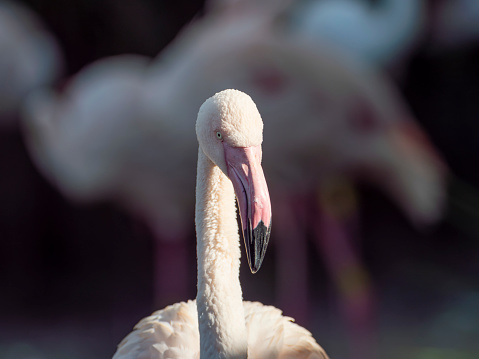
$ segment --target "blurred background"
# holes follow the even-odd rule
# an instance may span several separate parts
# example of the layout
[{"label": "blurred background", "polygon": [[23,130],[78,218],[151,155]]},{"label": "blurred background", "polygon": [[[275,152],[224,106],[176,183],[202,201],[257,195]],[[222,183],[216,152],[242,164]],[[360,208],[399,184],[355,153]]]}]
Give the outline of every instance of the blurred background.
[{"label": "blurred background", "polygon": [[[276,224],[263,267],[254,277],[243,262],[241,276],[245,299],[276,305],[307,327],[332,358],[399,358],[430,359],[479,357],[479,156],[479,10],[476,1],[439,0],[419,1],[397,18],[392,0],[295,1],[281,9],[281,32],[289,31],[311,42],[320,33],[339,56],[385,78],[413,115],[443,164],[438,171],[445,174],[444,205],[437,201],[437,213],[428,225],[414,225],[414,215],[404,213],[393,198],[371,183],[358,182],[353,194],[343,189],[332,201],[354,201],[354,213],[345,230],[342,215],[322,234],[334,238],[353,231],[354,254],[317,244],[314,218],[305,228],[301,265],[291,260],[278,272],[281,248],[274,245]],[[96,60],[120,54],[138,54],[153,58],[162,52],[191,21],[206,21],[210,13],[221,14],[222,7],[233,6],[229,2],[130,0],[117,1],[109,0],[30,0],[4,3],[26,8],[31,17],[9,9],[0,1],[0,94],[5,100],[35,65],[28,65],[14,74],[13,65],[39,56],[41,79],[31,89],[18,91],[19,99],[11,102],[0,100],[0,136],[0,358],[111,358],[118,344],[139,319],[171,302],[195,298],[196,262],[193,219],[183,230],[186,240],[180,251],[172,241],[157,241],[147,221],[109,200],[79,201],[67,197],[32,158],[22,120],[22,101],[37,87],[50,87],[60,93],[71,84],[71,77]],[[167,284],[155,289],[158,255],[172,266],[179,262],[183,285]],[[17,45],[26,44],[30,35],[46,31],[54,42],[37,48],[38,52],[26,52],[4,69]],[[357,272],[349,277],[354,283],[341,284],[341,268],[334,267],[345,255]],[[300,295],[294,303],[297,280],[284,275],[306,263]],[[366,45],[368,31],[377,35],[386,45]],[[393,25],[396,19],[401,36],[384,41]],[[30,29],[15,37],[6,31],[23,25]],[[341,4],[337,9],[320,8],[319,4]],[[265,85],[275,87],[275,78],[268,78]],[[371,29],[374,15],[381,20]],[[175,261],[179,252],[184,259]],[[390,181],[381,177],[375,182]]]}]

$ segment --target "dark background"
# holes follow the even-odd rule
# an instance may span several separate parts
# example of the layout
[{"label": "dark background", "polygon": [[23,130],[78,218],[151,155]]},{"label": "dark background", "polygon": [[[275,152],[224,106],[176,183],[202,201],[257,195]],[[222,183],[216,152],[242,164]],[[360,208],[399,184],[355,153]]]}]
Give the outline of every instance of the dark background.
[{"label": "dark background", "polygon": [[[139,319],[155,309],[152,297],[152,238],[146,226],[118,207],[107,203],[80,205],[66,200],[38,172],[29,157],[20,130],[0,131],[0,358],[110,358],[117,344]],[[380,193],[366,186],[360,186],[362,250],[366,265],[378,291],[379,352],[389,358],[471,358],[479,356],[479,193],[479,120],[479,43],[441,51],[430,51],[427,34],[404,68],[404,73],[397,82],[409,105],[454,174],[450,181],[448,209],[444,221],[426,231],[419,231],[411,225],[396,206]],[[171,41],[182,27],[205,9],[202,1],[106,0],[32,0],[23,2],[37,12],[58,40],[64,52],[67,75],[72,75],[97,58],[124,53],[138,53],[154,57]],[[339,319],[331,284],[320,261],[312,254],[311,280],[317,305],[316,316],[309,327],[332,357],[341,358],[344,332]],[[273,275],[274,259],[272,254],[255,278],[256,284],[245,284],[245,297],[274,304],[270,279]],[[195,294],[194,241],[191,248],[191,299]]]}]

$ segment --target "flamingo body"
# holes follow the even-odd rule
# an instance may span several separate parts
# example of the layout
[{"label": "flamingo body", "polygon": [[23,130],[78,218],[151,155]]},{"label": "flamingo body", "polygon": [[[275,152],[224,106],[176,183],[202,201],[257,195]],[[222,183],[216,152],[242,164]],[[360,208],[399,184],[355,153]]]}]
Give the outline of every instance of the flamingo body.
[{"label": "flamingo body", "polygon": [[[200,347],[196,301],[189,301],[174,304],[156,312],[140,321],[129,335],[121,342],[113,359],[151,358],[190,359],[198,359]],[[267,306],[257,302],[244,301],[243,305],[249,344],[249,355],[254,358],[291,358],[324,359],[328,357],[323,349],[317,344],[310,332],[293,322],[292,318],[283,316],[280,310],[272,306]]]}]

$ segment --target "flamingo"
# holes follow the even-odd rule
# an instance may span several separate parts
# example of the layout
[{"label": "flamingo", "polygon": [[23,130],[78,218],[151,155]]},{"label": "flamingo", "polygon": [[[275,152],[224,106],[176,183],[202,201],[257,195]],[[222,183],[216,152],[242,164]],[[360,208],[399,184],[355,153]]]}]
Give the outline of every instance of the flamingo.
[{"label": "flamingo", "polygon": [[[338,177],[366,180],[387,192],[403,209],[413,222],[419,225],[432,223],[441,217],[446,168],[396,91],[382,76],[343,58],[327,45],[314,45],[298,36],[281,32],[275,17],[266,11],[244,7],[234,12],[227,10],[214,13],[186,28],[170,46],[149,65],[142,60],[135,75],[127,75],[126,81],[114,80],[123,70],[101,75],[105,69],[122,60],[113,58],[93,64],[77,75],[63,93],[43,96],[31,101],[25,120],[26,136],[33,156],[45,174],[67,193],[90,188],[86,184],[101,183],[94,191],[76,192],[85,197],[110,196],[148,214],[151,224],[161,237],[164,232],[186,242],[192,195],[191,167],[186,164],[194,163],[195,136],[191,123],[204,98],[224,88],[237,88],[253,96],[261,111],[270,137],[263,147],[266,155],[280,160],[265,164],[275,202],[277,225],[286,227],[274,233],[280,265],[278,269],[278,294],[285,313],[304,323],[308,317],[307,278],[305,252],[304,226],[291,214],[293,204],[304,212],[306,203],[297,198],[316,196],[319,187],[326,187]],[[324,241],[325,234],[318,236],[319,253],[332,259],[325,261],[332,276],[341,283],[344,272],[351,278],[362,278],[356,273],[366,273],[356,249],[346,239],[331,208],[327,207],[325,224],[342,245],[333,247]],[[368,293],[368,281],[363,279],[360,294]],[[314,226],[318,219],[305,217],[306,225]],[[371,310],[372,300],[365,298],[365,313]],[[296,246],[289,248],[291,234],[296,237]],[[295,272],[287,264],[295,258]],[[357,297],[349,298],[345,301],[355,301]]]},{"label": "flamingo", "polygon": [[[222,16],[217,16],[186,30],[174,44],[162,54],[155,65],[159,80],[152,81],[152,94],[162,94],[157,97],[158,106],[169,105],[171,122],[182,123],[193,116],[192,111],[181,99],[186,97],[198,103],[202,93],[215,91],[222,87],[236,87],[254,96],[263,115],[266,125],[270,127],[272,140],[264,145],[265,154],[278,157],[280,161],[265,165],[265,170],[271,179],[271,190],[276,200],[277,226],[285,226],[274,234],[278,255],[282,255],[279,264],[278,296],[283,308],[301,322],[308,319],[306,256],[304,236],[298,236],[294,247],[289,240],[293,227],[294,216],[288,216],[293,201],[300,197],[315,197],[318,186],[324,187],[340,176],[368,181],[385,190],[401,205],[414,223],[421,225],[435,222],[441,217],[445,177],[445,167],[396,91],[380,76],[351,61],[346,61],[329,46],[311,46],[310,42],[292,34],[286,35],[277,29],[277,23],[259,10],[246,7]],[[361,334],[370,324],[374,302],[371,286],[357,250],[342,231],[339,219],[329,214],[333,211],[326,210],[327,219],[320,222],[328,226],[327,230],[315,228],[320,254],[331,259],[324,262],[339,288],[344,288],[343,282],[360,284],[339,290],[343,293],[346,313],[359,312],[355,303],[361,302],[361,312],[351,319],[355,337],[359,337],[359,346],[367,342]],[[332,232],[341,245],[333,246],[324,243]],[[165,91],[164,83],[174,84]],[[311,218],[311,224],[318,223],[318,218]],[[293,260],[295,271],[290,271]]]},{"label": "flamingo", "polygon": [[197,172],[195,221],[197,234],[198,280],[196,301],[181,302],[154,313],[139,322],[133,331],[120,344],[113,359],[140,358],[309,358],[327,359],[327,355],[307,330],[293,323],[291,318],[282,316],[279,309],[256,302],[243,302],[239,273],[240,252],[238,244],[239,239],[234,200],[235,194],[238,202],[248,262],[253,273],[260,269],[265,254],[271,229],[271,207],[268,190],[261,166],[262,152],[261,148],[263,124],[259,113],[252,99],[246,94],[236,90],[224,90],[205,101],[198,113],[196,129],[199,144]]},{"label": "flamingo", "polygon": [[0,124],[9,127],[15,123],[14,118],[27,95],[36,89],[50,85],[57,79],[61,72],[63,65],[62,56],[55,38],[46,30],[38,17],[28,8],[18,3],[9,1],[0,1],[0,77],[3,81],[0,81]]},{"label": "flamingo", "polygon": [[294,14],[294,22],[296,30],[315,41],[325,41],[342,52],[347,56],[374,66],[383,68],[397,65],[398,61],[404,58],[417,42],[424,29],[425,5],[423,0],[382,0],[374,5],[362,0],[314,0],[300,4]]},{"label": "flamingo", "polygon": [[[41,172],[68,197],[77,202],[84,203],[104,199],[114,199],[137,217],[145,219],[154,236],[154,301],[162,305],[168,295],[173,301],[188,297],[188,263],[186,241],[191,231],[184,226],[187,217],[183,212],[186,208],[184,195],[171,196],[169,192],[158,189],[158,184],[165,181],[166,174],[164,170],[167,163],[158,151],[156,141],[166,143],[169,139],[151,125],[145,117],[142,93],[150,59],[140,55],[124,55],[100,60],[87,67],[72,79],[61,96],[52,90],[40,90],[28,98],[23,113],[24,117],[32,119],[25,128],[31,153]],[[180,184],[185,181],[172,170],[168,175]],[[175,281],[164,275],[168,270],[176,273]],[[166,200],[172,203],[167,207],[163,205]]]}]

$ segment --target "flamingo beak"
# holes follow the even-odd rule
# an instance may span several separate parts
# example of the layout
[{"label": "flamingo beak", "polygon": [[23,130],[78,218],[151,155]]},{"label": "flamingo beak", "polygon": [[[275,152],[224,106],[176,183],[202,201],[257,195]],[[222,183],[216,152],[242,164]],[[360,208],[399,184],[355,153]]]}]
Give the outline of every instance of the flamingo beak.
[{"label": "flamingo beak", "polygon": [[242,227],[243,236],[245,243],[248,262],[252,273],[256,273],[259,269],[263,261],[269,240],[271,229],[271,206],[269,194],[261,163],[262,154],[261,150],[261,146],[243,147],[233,147],[223,142],[225,153],[225,158],[228,170],[228,175],[233,184],[238,203]]}]

